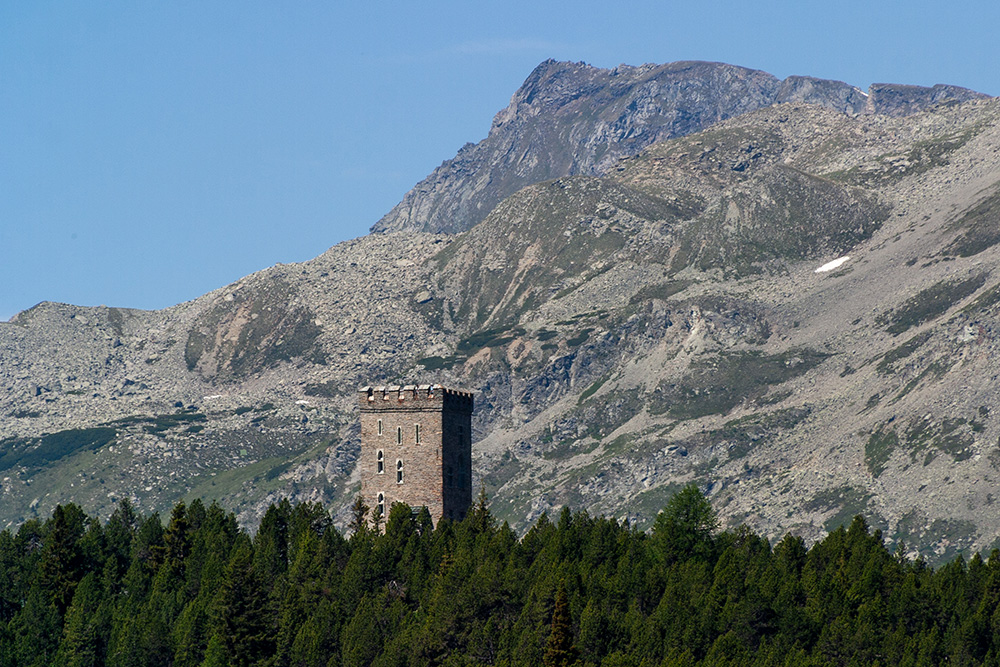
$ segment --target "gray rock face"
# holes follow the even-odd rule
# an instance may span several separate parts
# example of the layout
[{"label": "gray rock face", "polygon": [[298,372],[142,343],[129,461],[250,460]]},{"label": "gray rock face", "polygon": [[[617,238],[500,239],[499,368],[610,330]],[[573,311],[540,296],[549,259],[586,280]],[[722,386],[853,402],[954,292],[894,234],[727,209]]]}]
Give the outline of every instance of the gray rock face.
[{"label": "gray rock face", "polygon": [[849,114],[856,114],[865,112],[868,96],[856,87],[839,81],[827,80],[805,76],[790,76],[782,82],[774,99],[774,103],[788,103],[795,102],[819,105]]},{"label": "gray rock face", "polygon": [[568,175],[602,175],[623,157],[634,156],[652,143],[697,132],[717,122],[777,103],[796,102],[815,104],[850,114],[865,113],[903,116],[949,101],[966,101],[983,95],[955,86],[920,87],[876,84],[869,95],[846,83],[794,75],[782,81],[765,72],[720,63],[686,62],[601,69],[584,64],[547,60],[537,67],[513,96],[509,105],[496,115],[487,138],[476,144],[466,144],[453,159],[446,161],[404,196],[403,200],[372,227],[372,232],[414,231],[454,233],[464,231],[483,220],[501,200],[528,185]]}]

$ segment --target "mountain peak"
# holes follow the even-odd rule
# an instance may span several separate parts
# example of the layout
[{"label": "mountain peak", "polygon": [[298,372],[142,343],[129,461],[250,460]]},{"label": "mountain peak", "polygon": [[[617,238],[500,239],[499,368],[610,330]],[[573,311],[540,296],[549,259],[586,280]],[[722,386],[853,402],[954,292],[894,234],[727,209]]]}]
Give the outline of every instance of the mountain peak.
[{"label": "mountain peak", "polygon": [[583,63],[547,59],[537,66],[513,95],[507,107],[496,113],[488,137],[446,161],[403,197],[402,201],[372,227],[373,232],[399,231],[462,232],[483,220],[498,203],[524,186],[573,174],[601,175],[623,158],[634,156],[652,143],[697,132],[725,119],[778,103],[797,102],[819,105],[847,114],[909,115],[943,103],[959,102],[985,96],[957,86],[937,85],[931,88],[875,83],[867,94],[845,82],[795,75],[782,80],[766,72],[724,63],[704,61],[679,61],[665,64],[621,65],[608,70]]}]

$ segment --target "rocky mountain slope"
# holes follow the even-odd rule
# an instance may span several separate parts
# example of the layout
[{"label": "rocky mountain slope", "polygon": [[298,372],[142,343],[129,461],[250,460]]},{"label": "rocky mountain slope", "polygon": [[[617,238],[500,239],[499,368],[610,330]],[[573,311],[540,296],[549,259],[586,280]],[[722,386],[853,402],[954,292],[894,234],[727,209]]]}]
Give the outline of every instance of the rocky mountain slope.
[{"label": "rocky mountain slope", "polygon": [[1000,100],[945,103],[911,115],[853,114],[799,101],[757,109],[691,135],[653,144],[599,174],[576,174],[527,186],[500,202],[481,223],[458,235],[392,232],[344,242],[308,263],[275,266],[194,301],[158,312],[42,304],[0,325],[0,518],[5,523],[48,512],[56,502],[72,499],[99,513],[126,494],[145,508],[164,508],[181,495],[220,498],[250,523],[271,498],[318,499],[343,510],[357,489],[355,387],[399,380],[455,384],[477,392],[475,474],[493,498],[495,512],[519,528],[565,503],[647,524],[672,491],[692,481],[708,491],[723,519],[778,536],[790,530],[811,538],[862,511],[894,541],[903,541],[934,559],[990,546],[1000,537],[1000,518],[992,511],[1000,468],[997,332],[1000,304]]},{"label": "rocky mountain slope", "polygon": [[483,220],[503,199],[527,185],[568,175],[602,175],[622,158],[633,156],[653,143],[703,130],[716,122],[777,103],[798,102],[816,104],[849,114],[907,115],[947,102],[960,102],[985,96],[957,86],[938,85],[931,88],[874,83],[866,93],[845,83],[795,75],[782,80],[762,71],[711,62],[678,62],[662,65],[622,66],[609,70],[578,63],[547,61],[539,65],[512,98],[508,107],[497,114],[486,139],[476,144],[468,144],[405,195],[402,201],[371,228],[377,232],[402,230],[452,233],[464,231]]}]

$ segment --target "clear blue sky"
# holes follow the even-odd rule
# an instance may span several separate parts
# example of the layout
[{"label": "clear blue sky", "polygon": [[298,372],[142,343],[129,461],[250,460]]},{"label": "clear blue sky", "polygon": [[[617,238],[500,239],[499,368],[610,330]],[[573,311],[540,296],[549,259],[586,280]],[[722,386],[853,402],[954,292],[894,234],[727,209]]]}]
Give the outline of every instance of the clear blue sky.
[{"label": "clear blue sky", "polygon": [[865,89],[871,82],[952,83],[1000,95],[1000,2],[745,2],[694,1],[545,3],[540,1],[351,3],[337,2],[54,2],[0,2],[0,321],[43,300],[157,309],[187,300],[272,264],[310,259],[339,241],[361,235],[411,187],[466,142],[483,139],[494,116],[538,62],[550,57],[604,66],[695,59],[722,61],[762,69],[781,77],[798,73],[843,80]]}]

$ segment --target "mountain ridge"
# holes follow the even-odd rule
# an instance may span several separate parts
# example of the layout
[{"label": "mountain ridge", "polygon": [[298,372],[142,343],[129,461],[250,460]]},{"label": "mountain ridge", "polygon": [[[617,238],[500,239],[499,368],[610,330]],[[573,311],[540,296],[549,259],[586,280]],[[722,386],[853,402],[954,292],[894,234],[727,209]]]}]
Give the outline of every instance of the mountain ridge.
[{"label": "mountain ridge", "polygon": [[798,102],[816,104],[847,113],[905,116],[940,104],[986,97],[962,87],[939,84],[931,88],[893,84],[872,84],[867,94],[844,82],[794,75],[781,80],[766,72],[722,63],[691,61],[600,69],[583,63],[558,62],[550,59],[537,66],[514,95],[507,107],[496,114],[487,137],[476,144],[467,143],[454,158],[447,160],[406,194],[398,205],[372,226],[371,232],[402,231],[461,232],[480,222],[499,201],[524,186],[565,175],[601,175],[621,158],[634,155],[652,143],[702,130],[716,122],[777,103]]}]

